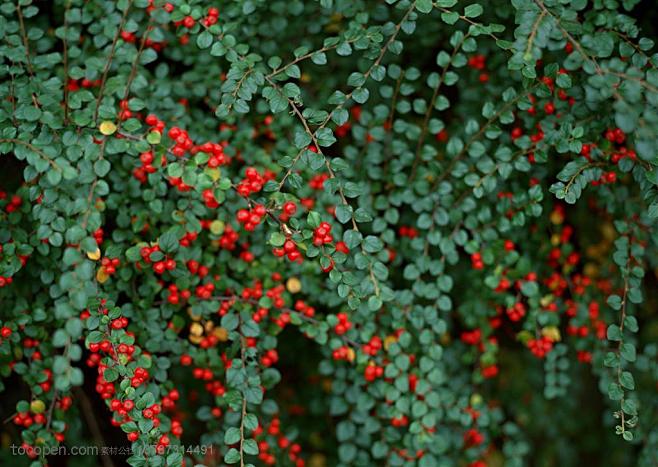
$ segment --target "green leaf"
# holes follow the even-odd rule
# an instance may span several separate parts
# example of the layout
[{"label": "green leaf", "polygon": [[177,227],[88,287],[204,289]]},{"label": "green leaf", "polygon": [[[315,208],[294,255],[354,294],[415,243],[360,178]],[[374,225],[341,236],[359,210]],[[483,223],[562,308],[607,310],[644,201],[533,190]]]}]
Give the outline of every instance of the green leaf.
[{"label": "green leaf", "polygon": [[203,31],[197,36],[197,40],[196,41],[197,45],[200,49],[204,49],[209,48],[213,41],[212,33],[211,35],[208,31]]},{"label": "green leaf", "polygon": [[474,18],[480,16],[483,12],[483,7],[476,3],[467,6],[464,11],[464,15],[468,18]]},{"label": "green leaf", "polygon": [[340,205],[336,207],[336,217],[340,222],[344,224],[348,222],[352,219],[352,207],[348,205]]},{"label": "green leaf", "polygon": [[612,324],[608,326],[607,332],[607,336],[608,340],[615,341],[619,341],[622,339],[622,335],[619,326],[615,324]]},{"label": "green leaf", "polygon": [[103,177],[109,173],[111,167],[109,162],[108,161],[104,159],[100,159],[94,163],[94,169],[95,173],[100,177]]},{"label": "green leaf", "polygon": [[171,253],[177,250],[179,245],[179,241],[177,232],[178,228],[172,228],[160,236],[158,243],[162,251],[166,253]]},{"label": "green leaf", "polygon": [[432,1],[430,0],[417,0],[416,3],[416,9],[422,13],[427,13],[431,12],[432,8]]},{"label": "green leaf", "polygon": [[624,343],[620,348],[620,353],[621,357],[627,361],[632,362],[636,361],[636,350],[634,345],[629,343]]},{"label": "green leaf", "polygon": [[224,457],[224,461],[228,464],[234,464],[240,461],[240,454],[237,449],[233,448],[230,448]]},{"label": "green leaf", "polygon": [[224,440],[225,444],[231,445],[239,442],[241,438],[239,429],[235,427],[229,427],[225,433]]}]

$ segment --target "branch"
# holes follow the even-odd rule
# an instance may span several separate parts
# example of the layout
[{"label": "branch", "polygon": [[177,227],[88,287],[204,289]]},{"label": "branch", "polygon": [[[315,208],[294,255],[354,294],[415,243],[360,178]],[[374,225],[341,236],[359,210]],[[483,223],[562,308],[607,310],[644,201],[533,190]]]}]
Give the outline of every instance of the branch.
[{"label": "branch", "polygon": [[108,73],[113,59],[117,43],[126,20],[128,12],[132,4],[132,0],[129,0],[123,12],[121,20],[111,46],[110,52],[105,64],[101,79],[101,83],[99,88],[99,92],[96,103],[94,114],[94,127],[97,123],[100,105],[103,95]]}]

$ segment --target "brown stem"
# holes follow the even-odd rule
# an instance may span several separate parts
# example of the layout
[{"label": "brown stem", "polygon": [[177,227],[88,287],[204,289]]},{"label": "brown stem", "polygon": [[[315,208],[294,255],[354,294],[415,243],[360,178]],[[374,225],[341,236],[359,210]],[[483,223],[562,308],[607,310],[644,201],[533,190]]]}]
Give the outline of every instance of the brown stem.
[{"label": "brown stem", "polygon": [[62,170],[59,165],[42,151],[38,149],[33,145],[19,139],[11,138],[0,138],[0,143],[10,143],[22,145],[26,147],[37,154],[44,159],[49,162],[49,163],[55,170],[60,171]]},{"label": "brown stem", "polygon": [[110,52],[106,61],[103,71],[94,113],[94,125],[97,124],[100,105],[102,100],[103,95],[108,73],[114,56],[117,43],[124,25],[127,18],[128,12],[132,4],[132,0],[129,0],[123,12],[121,20],[118,28],[110,48]]},{"label": "brown stem", "polygon": [[[95,413],[91,403],[87,395],[83,389],[77,388],[73,390],[81,405],[81,411],[85,419],[87,425],[92,435],[94,442],[98,448],[105,446],[105,441],[94,414]],[[99,456],[104,467],[115,467],[110,457],[101,453]]]},{"label": "brown stem", "polygon": [[[34,79],[34,73],[30,55],[29,41],[27,35],[20,3],[19,2],[16,6],[17,15],[19,20],[19,23],[21,38],[25,49],[27,69],[29,74],[32,81],[37,82]],[[36,96],[33,92],[32,97],[33,103],[37,109],[41,107]]]},{"label": "brown stem", "polygon": [[64,77],[63,81],[64,87],[64,125],[68,124],[69,113],[68,102],[69,97],[68,80],[68,67],[69,69],[68,60],[68,41],[67,43],[68,24],[67,17],[71,2],[69,0],[66,5],[64,13],[64,26],[63,49],[63,57]]},{"label": "brown stem", "polygon": [[409,182],[413,181],[419,164],[422,147],[428,130],[428,124],[438,95],[448,70],[452,61],[460,49],[463,43],[470,35],[465,34],[462,39],[454,48],[449,61],[444,68],[437,84],[434,89],[430,103],[425,114],[421,130],[421,133],[417,144],[415,157],[408,179]]}]

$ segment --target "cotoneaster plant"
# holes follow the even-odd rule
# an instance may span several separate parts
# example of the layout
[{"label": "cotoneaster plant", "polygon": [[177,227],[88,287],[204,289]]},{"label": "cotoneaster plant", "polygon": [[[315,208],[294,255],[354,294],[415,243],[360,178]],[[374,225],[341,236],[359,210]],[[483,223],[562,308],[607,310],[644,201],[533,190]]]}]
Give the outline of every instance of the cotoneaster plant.
[{"label": "cotoneaster plant", "polygon": [[[42,465],[62,461],[47,450],[85,445],[126,447],[122,459],[134,466],[248,465],[341,466],[657,465],[658,457],[658,322],[655,311],[658,198],[658,57],[654,54],[655,12],[637,0],[435,0],[216,0],[56,0],[52,2],[17,0],[0,4],[0,154],[0,358],[3,461]],[[67,457],[71,465],[107,463],[109,456]]]}]

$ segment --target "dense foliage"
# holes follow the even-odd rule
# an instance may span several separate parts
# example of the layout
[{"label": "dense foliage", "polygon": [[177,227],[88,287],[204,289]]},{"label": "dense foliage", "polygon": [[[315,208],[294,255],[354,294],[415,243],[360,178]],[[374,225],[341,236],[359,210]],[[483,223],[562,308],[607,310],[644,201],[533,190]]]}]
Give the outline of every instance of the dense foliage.
[{"label": "dense foliage", "polygon": [[[131,447],[130,465],[252,465],[340,466],[657,465],[658,461],[658,328],[656,291],[658,192],[658,57],[636,23],[643,13],[636,0],[385,0],[117,0],[16,0],[0,4],[0,162],[0,357],[3,464],[60,462],[44,448],[90,445]],[[68,452],[69,465],[111,465],[111,457]]]}]

